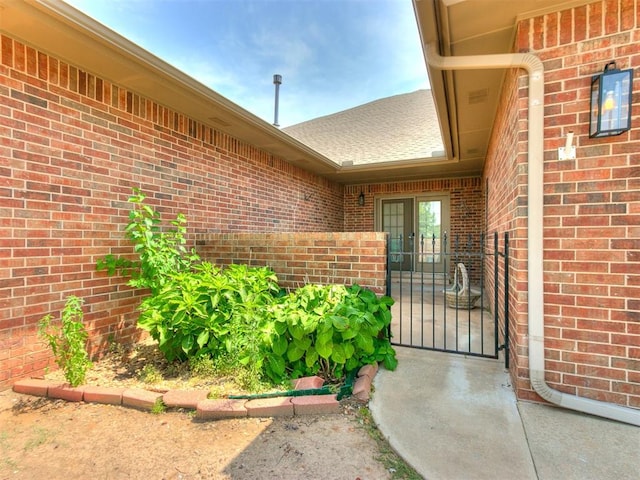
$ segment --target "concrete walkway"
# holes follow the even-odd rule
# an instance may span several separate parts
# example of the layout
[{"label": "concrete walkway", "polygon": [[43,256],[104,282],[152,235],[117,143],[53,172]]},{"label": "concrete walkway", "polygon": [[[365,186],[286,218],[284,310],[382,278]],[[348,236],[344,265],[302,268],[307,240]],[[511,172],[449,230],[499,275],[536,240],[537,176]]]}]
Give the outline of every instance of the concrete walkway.
[{"label": "concrete walkway", "polygon": [[374,382],[375,390],[370,405],[373,417],[392,447],[427,480],[520,479],[563,480],[640,479],[640,428],[553,407],[516,401],[508,376],[501,361],[414,349],[396,347],[399,366],[393,373],[381,368]]}]

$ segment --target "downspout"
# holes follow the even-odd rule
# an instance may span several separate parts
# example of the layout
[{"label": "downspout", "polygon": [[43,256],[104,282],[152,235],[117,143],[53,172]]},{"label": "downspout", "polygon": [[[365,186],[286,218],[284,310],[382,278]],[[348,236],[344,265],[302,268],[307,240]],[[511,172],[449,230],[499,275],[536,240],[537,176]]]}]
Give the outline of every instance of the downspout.
[{"label": "downspout", "polygon": [[562,407],[634,425],[640,426],[640,410],[567,394],[553,389],[545,382],[544,347],[543,241],[543,187],[544,183],[543,172],[544,164],[543,160],[544,96],[544,71],[542,63],[539,58],[531,54],[494,54],[486,55],[442,57],[436,50],[434,45],[428,45],[427,60],[431,67],[442,70],[467,70],[509,68],[522,68],[527,71],[529,83],[528,120],[528,227],[527,231],[528,249],[528,323],[529,349],[529,372],[531,384],[536,392],[545,400]]}]

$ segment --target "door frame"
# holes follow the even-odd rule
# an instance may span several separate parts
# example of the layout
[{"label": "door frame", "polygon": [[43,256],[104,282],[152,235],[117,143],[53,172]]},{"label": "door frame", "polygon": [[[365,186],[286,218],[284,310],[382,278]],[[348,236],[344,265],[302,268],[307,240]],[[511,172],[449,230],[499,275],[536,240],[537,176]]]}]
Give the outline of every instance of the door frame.
[{"label": "door frame", "polygon": [[[390,258],[394,258],[391,268],[395,270],[408,271],[414,269],[414,255],[411,253],[416,250],[413,245],[413,241],[415,220],[415,199],[411,197],[402,197],[398,198],[381,198],[379,202],[380,224],[379,230],[382,231],[385,223],[385,207],[390,204],[396,204],[403,207],[400,221],[402,226],[401,237],[395,237],[391,236],[389,240]],[[400,239],[402,244],[399,247],[399,251],[397,251],[398,246],[396,242]],[[390,229],[397,229],[398,225],[393,225]]]},{"label": "door frame", "polygon": [[[445,273],[446,264],[445,259],[444,252],[441,250],[444,244],[444,236],[450,234],[450,225],[451,221],[450,206],[450,195],[448,192],[444,193],[437,193],[427,192],[427,193],[416,195],[415,200],[414,213],[414,222],[416,229],[416,234],[418,237],[415,241],[416,264],[414,267],[417,271],[424,267],[424,272],[436,273],[441,274]],[[418,206],[421,201],[441,201],[441,210],[440,237],[437,242],[439,249],[439,262],[426,262],[421,266],[419,265],[420,255],[422,247],[426,253],[433,252],[432,237],[425,236],[423,246],[421,243],[419,228],[419,210]]]},{"label": "door frame", "polygon": [[[383,220],[382,209],[383,201],[388,200],[412,200],[413,206],[412,208],[413,216],[412,220],[413,224],[408,230],[412,232],[418,232],[419,221],[418,218],[419,214],[418,203],[422,201],[442,200],[441,236],[450,233],[451,213],[451,207],[450,192],[416,192],[408,194],[401,193],[376,196],[374,203],[374,224],[376,231],[383,231]],[[411,265],[411,270],[416,271],[419,267],[418,262],[421,244],[419,237],[414,239],[412,257],[414,259]],[[425,249],[428,241],[429,249],[431,246],[431,239],[425,239]]]}]

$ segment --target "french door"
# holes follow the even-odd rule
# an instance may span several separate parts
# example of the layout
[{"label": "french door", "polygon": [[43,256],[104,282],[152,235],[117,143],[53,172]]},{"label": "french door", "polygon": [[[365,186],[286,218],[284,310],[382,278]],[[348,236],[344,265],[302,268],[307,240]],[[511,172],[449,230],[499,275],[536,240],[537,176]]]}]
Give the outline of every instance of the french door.
[{"label": "french door", "polygon": [[413,260],[411,254],[414,230],[413,227],[413,209],[414,203],[413,199],[383,199],[381,203],[382,215],[382,230],[389,233],[389,254],[391,257],[391,265],[393,270],[411,270],[413,267]]},{"label": "french door", "polygon": [[442,254],[443,236],[449,229],[449,195],[435,195],[425,194],[411,198],[395,198],[381,199],[379,206],[379,225],[382,231],[390,233],[389,253],[391,257],[392,268],[396,270],[411,270],[440,273],[444,272],[444,259]]}]

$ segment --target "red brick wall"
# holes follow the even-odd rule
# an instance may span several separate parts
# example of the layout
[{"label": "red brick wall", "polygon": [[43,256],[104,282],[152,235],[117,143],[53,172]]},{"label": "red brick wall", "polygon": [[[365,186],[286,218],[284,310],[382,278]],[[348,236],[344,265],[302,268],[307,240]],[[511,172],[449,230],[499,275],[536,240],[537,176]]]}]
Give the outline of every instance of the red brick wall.
[{"label": "red brick wall", "polygon": [[[527,272],[526,266],[527,252],[526,229],[526,155],[526,142],[527,129],[526,114],[521,113],[522,106],[526,108],[527,98],[519,99],[518,81],[526,86],[526,81],[518,77],[517,72],[509,72],[503,86],[503,96],[497,110],[497,116],[494,129],[500,141],[492,141],[489,146],[485,167],[484,181],[487,206],[487,232],[499,232],[498,242],[500,251],[504,251],[504,232],[509,233],[509,257],[510,293],[508,297],[510,313],[510,333],[509,337],[510,367],[514,377],[519,378],[513,373],[527,368],[526,358],[517,353],[520,345],[526,345],[527,332],[526,315],[526,297],[521,297],[526,290]],[[499,345],[504,344],[505,319],[502,307],[498,312],[499,320]],[[491,275],[486,278],[489,298],[494,298],[495,287],[494,279]],[[504,287],[500,284],[498,288],[500,306],[504,304]],[[499,279],[505,279],[504,262],[499,261]],[[487,257],[487,271],[493,271],[494,265],[492,257]]]},{"label": "red brick wall", "polygon": [[[344,225],[345,231],[371,231],[375,229],[374,220],[374,212],[375,200],[387,196],[396,196],[405,194],[409,197],[422,194],[439,193],[450,195],[451,232],[464,236],[471,234],[476,235],[483,231],[483,224],[476,219],[484,219],[484,203],[482,181],[480,177],[431,179],[416,181],[345,186],[344,197]],[[358,205],[358,197],[362,191],[365,195],[365,206]]]},{"label": "red brick wall", "polygon": [[[461,243],[460,249],[466,248],[467,239],[470,234],[473,242],[472,249],[478,249],[480,234],[484,232],[484,200],[482,179],[478,177],[463,178],[431,179],[415,181],[359,185],[350,185],[345,187],[344,198],[344,205],[345,231],[375,231],[374,216],[375,203],[377,199],[392,196],[406,195],[410,197],[433,193],[450,195],[450,235],[458,235]],[[357,202],[361,191],[365,194],[365,206],[360,206]],[[472,278],[476,283],[479,279],[479,273]],[[480,272],[476,266],[472,272]],[[450,242],[450,250],[454,249]]]},{"label": "red brick wall", "polygon": [[[563,392],[633,407],[640,407],[640,219],[640,117],[637,112],[640,107],[640,8],[637,0],[608,0],[521,21],[515,50],[539,55],[545,66],[545,123],[544,136],[545,198],[544,203],[545,335],[547,380],[551,386]],[[511,294],[513,329],[516,333],[512,345],[516,361],[512,371],[519,398],[539,399],[528,383],[526,328],[526,177],[523,170],[526,147],[526,81],[522,77],[506,82],[503,105],[506,113],[499,119],[485,173],[489,186],[489,226],[502,225],[511,230],[515,239],[511,266],[514,277],[514,289]],[[590,78],[612,60],[616,60],[618,68],[635,68],[632,130],[619,136],[600,139],[588,139]],[[558,160],[557,148],[564,145],[566,133],[574,131],[578,158],[574,160]],[[519,86],[517,102],[513,97],[514,82]]]},{"label": "red brick wall", "polygon": [[46,313],[59,311],[70,293],[85,298],[85,318],[94,350],[103,347],[110,337],[125,341],[136,335],[135,322],[139,297],[120,280],[95,271],[95,260],[111,252],[132,253],[132,247],[122,238],[130,205],[126,201],[135,186],[149,194],[149,201],[169,219],[183,211],[189,220],[189,239],[192,243],[196,233],[242,231],[328,231],[343,230],[343,187],[293,166],[276,157],[197,122],[124,88],[2,35],[0,41],[0,389],[10,386],[11,380],[38,373],[52,363],[50,355],[35,335],[36,322]]},{"label": "red brick wall", "polygon": [[280,285],[286,288],[296,288],[307,283],[331,284],[335,283],[349,285],[356,283],[364,287],[370,288],[380,294],[385,293],[386,277],[386,234],[369,232],[355,233],[321,233],[238,233],[202,234],[197,236],[197,249],[202,258],[219,265],[234,263],[242,263],[254,266],[269,266],[277,274]]}]

